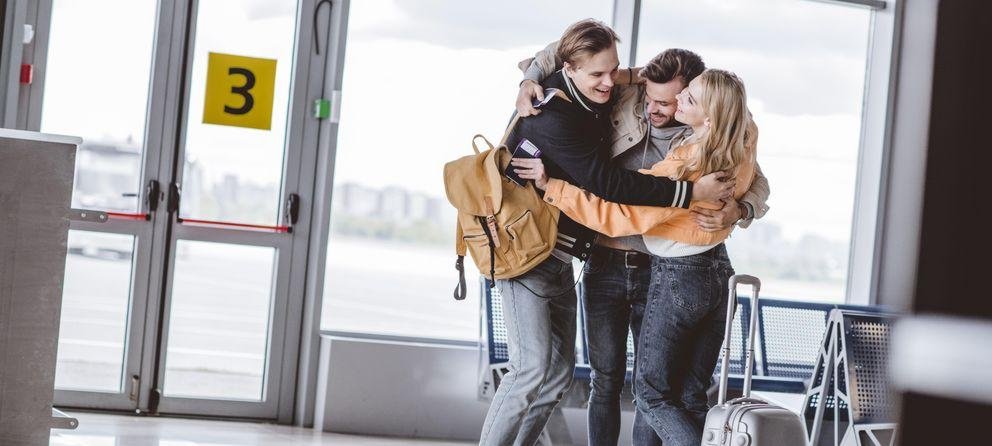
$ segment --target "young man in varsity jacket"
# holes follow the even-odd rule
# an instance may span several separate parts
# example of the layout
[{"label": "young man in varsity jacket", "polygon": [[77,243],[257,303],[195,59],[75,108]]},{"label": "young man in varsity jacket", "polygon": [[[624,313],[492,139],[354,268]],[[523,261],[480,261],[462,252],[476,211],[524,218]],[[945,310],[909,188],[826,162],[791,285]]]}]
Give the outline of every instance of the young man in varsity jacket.
[{"label": "young man in varsity jacket", "polygon": [[[541,114],[522,119],[507,142],[513,148],[525,137],[539,148],[548,174],[579,185],[606,199],[620,203],[685,208],[693,198],[718,200],[732,193],[733,181],[721,182],[719,173],[704,177],[693,183],[649,176],[626,170],[611,162],[608,151],[612,129],[610,122],[613,79],[619,64],[616,49],[616,34],[607,26],[595,20],[585,20],[572,25],[564,34],[558,50],[565,67],[542,81],[543,86],[563,91],[569,100],[556,97],[543,106]],[[530,271],[516,278],[496,280],[502,299],[509,349],[509,371],[503,378],[491,404],[480,438],[480,445],[533,445],[546,439],[544,428],[550,415],[570,385],[575,362],[576,304],[571,258],[588,259],[597,233],[561,215],[559,221],[559,235],[553,255]]]},{"label": "young man in varsity jacket", "polygon": [[[600,235],[595,241],[583,275],[585,320],[592,377],[588,414],[589,445],[616,445],[620,434],[620,399],[625,380],[628,328],[637,344],[650,281],[650,256],[640,236],[612,238]],[[632,70],[621,70],[618,80],[628,85],[618,85],[614,92],[615,105],[610,118],[612,129],[609,148],[612,162],[630,170],[647,169],[664,158],[669,150],[692,133],[692,129],[675,120],[676,96],[689,82],[705,70],[704,62],[693,52],[681,49],[669,49],[656,56],[639,72],[644,83],[631,83],[635,76]],[[758,167],[752,186],[740,202],[728,199],[723,209],[698,216],[697,222],[703,230],[717,231],[736,224],[745,229],[756,218],[761,218],[768,210],[766,203],[770,192],[767,180]],[[532,97],[543,95],[539,81],[550,75],[561,65],[555,59],[556,41],[532,58],[522,61],[520,67],[525,73],[517,103],[518,112],[523,116],[541,113],[530,105]],[[660,445],[661,441],[640,414],[636,412],[633,436],[637,445]]]}]

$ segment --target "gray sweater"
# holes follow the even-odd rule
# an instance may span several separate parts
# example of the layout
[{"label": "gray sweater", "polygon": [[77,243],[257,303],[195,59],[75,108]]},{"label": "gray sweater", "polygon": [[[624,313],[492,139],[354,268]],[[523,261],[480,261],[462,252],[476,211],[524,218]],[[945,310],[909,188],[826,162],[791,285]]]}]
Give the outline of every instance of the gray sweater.
[{"label": "gray sweater", "polygon": [[[632,148],[616,157],[613,161],[628,170],[648,169],[659,161],[663,160],[672,147],[673,142],[677,142],[692,134],[692,129],[684,124],[676,127],[656,128],[649,126],[649,136],[636,148]],[[649,253],[641,235],[617,237],[610,237],[600,234],[596,241],[596,245],[625,250],[634,250]]]}]

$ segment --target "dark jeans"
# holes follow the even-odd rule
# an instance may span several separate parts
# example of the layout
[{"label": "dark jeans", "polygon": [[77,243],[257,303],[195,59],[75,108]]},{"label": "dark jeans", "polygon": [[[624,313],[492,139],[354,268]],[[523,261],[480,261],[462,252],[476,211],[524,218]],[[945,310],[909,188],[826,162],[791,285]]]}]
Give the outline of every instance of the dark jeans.
[{"label": "dark jeans", "polygon": [[[637,409],[667,446],[699,445],[708,408],[706,391],[710,385],[722,342],[726,314],[727,284],[734,273],[724,245],[721,244],[704,253],[680,258],[653,258],[651,283],[637,352],[638,362],[635,379],[635,393]],[[640,444],[635,437],[634,445]]]},{"label": "dark jeans", "polygon": [[[585,327],[591,373],[591,390],[588,405],[587,419],[589,446],[616,446],[619,440],[621,421],[621,396],[625,381],[628,330],[633,334],[635,346],[638,339],[651,277],[650,263],[638,262],[634,259],[650,259],[646,254],[628,258],[625,251],[598,247],[585,265],[583,274]],[[648,434],[643,437],[653,437],[660,444],[652,429],[639,414],[635,414],[635,431],[642,430]]]}]

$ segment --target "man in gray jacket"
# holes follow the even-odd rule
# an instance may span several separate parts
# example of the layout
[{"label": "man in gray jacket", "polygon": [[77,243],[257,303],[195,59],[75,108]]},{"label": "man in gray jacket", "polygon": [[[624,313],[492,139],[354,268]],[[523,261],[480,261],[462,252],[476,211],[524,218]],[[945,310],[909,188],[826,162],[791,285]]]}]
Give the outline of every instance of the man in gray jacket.
[{"label": "man in gray jacket", "polygon": [[[583,273],[585,326],[592,377],[588,414],[589,445],[616,445],[619,439],[621,414],[620,402],[627,366],[627,350],[628,329],[637,343],[650,281],[650,257],[641,236],[611,238],[599,235],[592,255],[586,263]],[[611,117],[613,128],[611,154],[613,161],[630,170],[646,169],[664,158],[668,151],[692,134],[692,129],[673,118],[677,104],[675,97],[690,81],[706,69],[699,55],[687,50],[669,49],[656,56],[637,74],[635,69],[620,70],[617,75],[616,100]],[[759,167],[751,187],[739,203],[729,198],[721,210],[696,214],[697,222],[703,230],[717,231],[736,223],[744,229],[756,218],[760,218],[768,211],[769,186]],[[520,67],[525,72],[517,102],[517,110],[523,117],[541,112],[531,106],[533,98],[544,97],[539,81],[561,67],[554,58],[556,41],[532,58],[521,62]],[[639,412],[635,416],[633,438],[636,445],[660,445],[661,441]]]}]

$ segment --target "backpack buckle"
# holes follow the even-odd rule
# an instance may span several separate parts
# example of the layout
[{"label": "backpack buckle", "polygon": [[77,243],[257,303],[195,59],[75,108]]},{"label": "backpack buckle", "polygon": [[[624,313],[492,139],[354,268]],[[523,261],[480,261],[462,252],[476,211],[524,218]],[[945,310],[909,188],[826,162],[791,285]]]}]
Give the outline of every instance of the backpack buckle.
[{"label": "backpack buckle", "polygon": [[488,214],[485,218],[486,224],[488,226],[494,246],[498,248],[500,246],[500,242],[497,231],[497,228],[493,203],[491,197],[487,196],[483,198],[484,200]]}]

